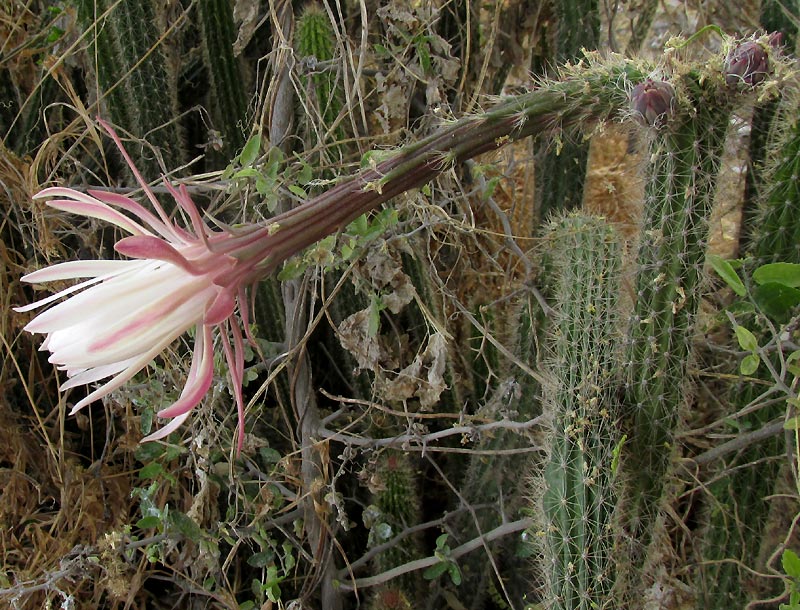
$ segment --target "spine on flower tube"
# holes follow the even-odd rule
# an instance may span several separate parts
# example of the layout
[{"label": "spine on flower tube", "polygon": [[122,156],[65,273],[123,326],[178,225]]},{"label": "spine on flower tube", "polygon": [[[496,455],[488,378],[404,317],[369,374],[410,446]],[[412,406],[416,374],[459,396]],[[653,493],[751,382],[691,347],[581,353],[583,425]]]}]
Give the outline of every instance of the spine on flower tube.
[{"label": "spine on flower tube", "polygon": [[548,382],[543,389],[544,410],[552,425],[545,441],[548,456],[541,475],[535,478],[533,486],[541,495],[539,532],[542,539],[542,552],[538,570],[544,582],[543,599],[548,610],[590,610],[616,607],[612,594],[615,578],[613,547],[615,534],[612,519],[618,493],[613,455],[619,441],[619,412],[615,394],[620,342],[618,303],[620,288],[621,247],[614,230],[602,219],[588,216],[570,215],[554,221],[548,228],[545,239],[546,247],[551,251],[554,288],[552,321],[546,333],[546,348],[551,355],[544,362]]}]

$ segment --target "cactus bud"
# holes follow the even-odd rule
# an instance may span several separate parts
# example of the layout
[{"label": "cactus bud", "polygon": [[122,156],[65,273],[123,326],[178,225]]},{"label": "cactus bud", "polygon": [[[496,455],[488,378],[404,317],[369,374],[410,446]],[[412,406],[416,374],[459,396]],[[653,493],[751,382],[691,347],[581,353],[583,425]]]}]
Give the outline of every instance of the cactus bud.
[{"label": "cactus bud", "polygon": [[769,58],[766,50],[758,41],[752,40],[743,43],[731,50],[726,59],[724,69],[726,83],[733,85],[743,83],[748,86],[756,86],[765,80],[769,71]]},{"label": "cactus bud", "polygon": [[656,81],[649,79],[633,88],[630,98],[632,109],[637,113],[637,117],[646,125],[657,126],[661,125],[673,111],[675,92],[672,86],[667,81]]}]

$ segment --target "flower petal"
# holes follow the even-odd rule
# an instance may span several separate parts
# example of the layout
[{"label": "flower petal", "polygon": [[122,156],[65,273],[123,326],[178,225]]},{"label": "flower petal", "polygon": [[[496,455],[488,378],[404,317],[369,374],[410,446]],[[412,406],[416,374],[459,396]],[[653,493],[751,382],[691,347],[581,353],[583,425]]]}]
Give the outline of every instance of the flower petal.
[{"label": "flower petal", "polygon": [[185,385],[180,398],[172,405],[158,412],[158,416],[164,418],[176,417],[186,414],[200,402],[211,386],[213,379],[214,366],[213,345],[211,334],[211,326],[203,325],[202,340],[198,337],[194,355],[191,374]]},{"label": "flower petal", "polygon": [[185,414],[177,416],[171,420],[168,424],[156,431],[142,438],[140,442],[149,442],[159,440],[165,438],[174,431],[178,429],[189,416],[191,412],[186,412]]},{"label": "flower petal", "polygon": [[115,243],[114,249],[122,255],[138,259],[153,259],[170,263],[193,275],[199,275],[203,272],[198,267],[188,260],[174,247],[164,240],[154,236],[130,236],[121,239]]}]

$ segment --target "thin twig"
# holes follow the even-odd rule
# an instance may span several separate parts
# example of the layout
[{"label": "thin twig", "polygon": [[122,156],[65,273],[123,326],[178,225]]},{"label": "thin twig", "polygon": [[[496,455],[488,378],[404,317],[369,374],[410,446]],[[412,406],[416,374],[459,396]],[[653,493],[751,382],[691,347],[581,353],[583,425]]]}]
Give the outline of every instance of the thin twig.
[{"label": "thin twig", "polygon": [[[375,586],[392,580],[404,574],[429,567],[436,564],[440,561],[436,556],[430,556],[419,560],[412,561],[374,576],[356,579],[348,583],[342,582],[339,587],[342,592],[354,592],[359,589]],[[485,543],[522,531],[532,526],[535,521],[531,518],[524,518],[519,520],[503,524],[479,537],[469,541],[457,547],[450,552],[449,558],[456,559],[477,549],[482,548]]]}]

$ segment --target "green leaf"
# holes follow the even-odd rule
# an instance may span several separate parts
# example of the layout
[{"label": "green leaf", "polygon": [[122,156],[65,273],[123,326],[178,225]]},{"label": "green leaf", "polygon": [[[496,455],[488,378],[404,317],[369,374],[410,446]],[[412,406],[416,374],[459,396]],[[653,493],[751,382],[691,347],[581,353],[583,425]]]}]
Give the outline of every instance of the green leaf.
[{"label": "green leaf", "polygon": [[708,261],[717,273],[738,296],[746,296],[746,288],[735,270],[728,260],[723,259],[717,255],[712,254],[708,256]]},{"label": "green leaf", "polygon": [[151,516],[147,516],[137,521],[136,526],[137,527],[142,530],[155,528],[159,526],[161,522],[161,520],[158,516],[152,515]]},{"label": "green leaf", "polygon": [[779,283],[771,282],[758,286],[753,293],[753,297],[760,309],[769,317],[779,322],[784,322],[788,320],[791,309],[800,304],[800,290]]},{"label": "green leaf", "polygon": [[742,375],[749,376],[754,374],[758,368],[760,364],[760,359],[758,355],[754,354],[748,354],[742,361],[740,365],[740,372]]},{"label": "green leaf", "polygon": [[255,568],[262,568],[266,566],[274,560],[275,554],[271,549],[266,551],[259,552],[252,554],[247,560],[247,564]]},{"label": "green leaf", "polygon": [[754,335],[745,327],[737,325],[735,331],[739,345],[744,350],[754,352],[758,350],[758,342]]},{"label": "green leaf", "polygon": [[448,564],[448,572],[452,582],[454,585],[459,586],[462,581],[460,570],[456,564],[452,562]]},{"label": "green leaf", "polygon": [[782,566],[785,573],[789,576],[796,579],[800,579],[800,558],[795,552],[790,549],[786,549],[782,555]]},{"label": "green leaf", "polygon": [[800,287],[800,264],[779,262],[764,265],[756,269],[753,273],[753,280],[760,285],[768,283],[775,283],[794,288]]},{"label": "green leaf", "polygon": [[380,314],[382,307],[375,297],[373,298],[369,309],[368,326],[368,337],[376,337],[380,328]]},{"label": "green leaf", "polygon": [[251,166],[255,161],[259,153],[261,145],[261,134],[255,134],[249,138],[239,156],[240,164],[245,167]]},{"label": "green leaf", "polygon": [[627,440],[627,434],[624,434],[619,441],[612,451],[612,459],[611,468],[612,476],[616,474],[618,470],[620,459],[621,452]]},{"label": "green leaf", "polygon": [[145,408],[142,412],[140,417],[141,425],[141,431],[143,435],[148,435],[152,431],[152,427],[155,415],[154,409],[150,408]]},{"label": "green leaf", "polygon": [[152,479],[163,473],[164,469],[161,463],[153,462],[142,467],[138,475],[140,479]]},{"label": "green leaf", "polygon": [[427,580],[433,580],[441,576],[444,572],[448,570],[448,562],[440,562],[433,565],[426,569],[423,573],[423,578]]},{"label": "green leaf", "polygon": [[313,170],[310,164],[306,163],[305,161],[301,160],[301,169],[297,175],[297,180],[298,184],[303,185],[307,185],[313,178]]},{"label": "green leaf", "polygon": [[194,542],[200,542],[204,533],[199,526],[189,517],[185,514],[179,511],[172,511],[169,515],[169,519],[174,528],[188,539]]},{"label": "green leaf", "polygon": [[291,185],[287,188],[294,194],[300,198],[304,200],[307,198],[307,194],[304,189],[297,185]]},{"label": "green leaf", "polygon": [[269,447],[263,447],[259,449],[259,453],[264,462],[268,464],[275,464],[280,461],[282,457],[280,453],[273,448]]},{"label": "green leaf", "polygon": [[800,429],[800,416],[796,416],[784,422],[783,429],[786,430],[796,430]]},{"label": "green leaf", "polygon": [[286,262],[283,268],[277,275],[277,279],[281,281],[296,279],[303,275],[307,267],[307,263],[300,257],[296,257]]},{"label": "green leaf", "polygon": [[255,607],[255,602],[251,600],[246,601],[239,604],[239,610],[253,610]]}]

